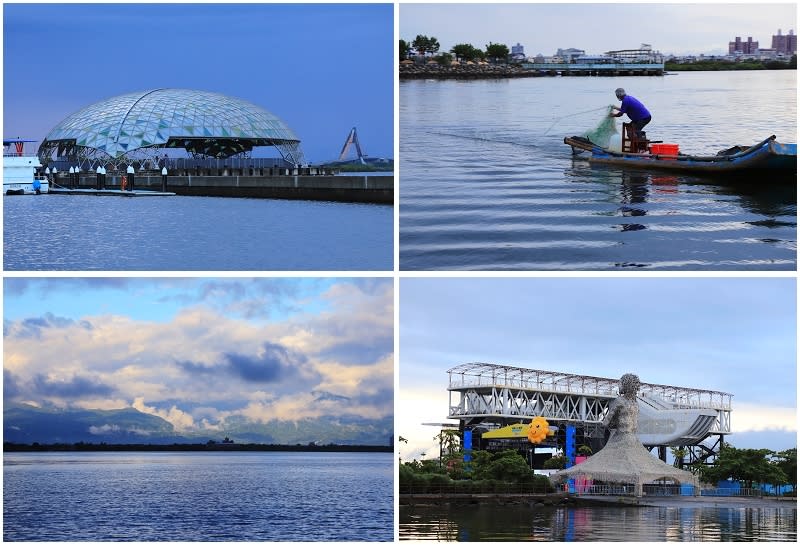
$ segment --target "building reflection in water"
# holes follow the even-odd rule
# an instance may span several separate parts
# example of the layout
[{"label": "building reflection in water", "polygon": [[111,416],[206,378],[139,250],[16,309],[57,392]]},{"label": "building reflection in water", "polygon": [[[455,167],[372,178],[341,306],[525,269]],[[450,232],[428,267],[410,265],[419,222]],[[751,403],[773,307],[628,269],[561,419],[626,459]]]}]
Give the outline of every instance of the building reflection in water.
[{"label": "building reflection in water", "polygon": [[[400,540],[466,541],[638,541],[642,542],[663,541],[695,542],[700,541],[795,541],[797,537],[797,511],[795,505],[784,507],[699,507],[695,506],[673,507],[625,506],[562,507],[522,504],[499,505],[489,504],[400,506]],[[677,506],[685,502],[676,499]]]}]

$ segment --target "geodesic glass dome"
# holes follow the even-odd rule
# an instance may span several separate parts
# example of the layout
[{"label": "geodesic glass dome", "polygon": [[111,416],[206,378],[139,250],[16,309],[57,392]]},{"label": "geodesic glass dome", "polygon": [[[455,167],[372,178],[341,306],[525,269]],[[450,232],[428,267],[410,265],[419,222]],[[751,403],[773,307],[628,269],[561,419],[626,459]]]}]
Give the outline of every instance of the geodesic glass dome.
[{"label": "geodesic glass dome", "polygon": [[194,157],[226,158],[249,153],[256,146],[275,146],[284,159],[295,165],[303,163],[300,141],[284,122],[266,110],[246,101],[216,93],[183,89],[157,89],[148,91],[126,94],[95,103],[69,116],[51,130],[39,148],[39,156],[42,160],[54,156],[93,160],[106,159],[121,161],[149,157],[166,148],[183,149]]}]

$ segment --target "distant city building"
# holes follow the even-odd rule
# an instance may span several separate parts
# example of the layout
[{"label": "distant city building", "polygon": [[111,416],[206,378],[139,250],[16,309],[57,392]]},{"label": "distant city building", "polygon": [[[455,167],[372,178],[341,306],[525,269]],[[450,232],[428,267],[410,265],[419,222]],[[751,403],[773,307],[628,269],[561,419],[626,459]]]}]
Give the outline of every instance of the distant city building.
[{"label": "distant city building", "polygon": [[781,54],[789,56],[796,54],[797,50],[797,37],[794,33],[794,31],[790,29],[788,35],[782,35],[781,29],[778,29],[778,34],[772,36],[772,44],[771,48],[775,50],[776,54]]},{"label": "distant city building", "polygon": [[517,61],[525,61],[526,57],[524,51],[524,46],[518,43],[511,47],[511,59]]},{"label": "distant city building", "polygon": [[580,56],[585,55],[585,50],[574,48],[563,49],[559,48],[554,56],[564,59],[566,63],[567,62],[571,62],[575,59]]},{"label": "distant city building", "polygon": [[595,55],[583,55],[576,58],[575,62],[579,64],[614,64],[617,60],[613,57],[605,55],[601,56]]},{"label": "distant city building", "polygon": [[758,42],[752,40],[752,37],[748,37],[747,41],[744,43],[738,35],[733,42],[729,42],[729,54],[733,55],[738,54],[751,55],[755,55],[759,47]]},{"label": "distant city building", "polygon": [[634,62],[663,63],[663,56],[659,51],[653,50],[651,45],[649,44],[642,43],[638,49],[618,50],[605,52],[605,55],[619,61],[629,63]]}]

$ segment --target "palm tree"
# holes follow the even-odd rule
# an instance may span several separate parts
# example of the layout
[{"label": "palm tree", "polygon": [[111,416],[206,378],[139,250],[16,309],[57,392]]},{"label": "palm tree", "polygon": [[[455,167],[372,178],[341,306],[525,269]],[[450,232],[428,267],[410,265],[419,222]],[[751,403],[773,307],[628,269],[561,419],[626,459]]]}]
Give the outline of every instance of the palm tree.
[{"label": "palm tree", "polygon": [[674,460],[673,466],[683,470],[684,460],[688,453],[688,450],[684,447],[670,447],[670,450],[673,456]]}]

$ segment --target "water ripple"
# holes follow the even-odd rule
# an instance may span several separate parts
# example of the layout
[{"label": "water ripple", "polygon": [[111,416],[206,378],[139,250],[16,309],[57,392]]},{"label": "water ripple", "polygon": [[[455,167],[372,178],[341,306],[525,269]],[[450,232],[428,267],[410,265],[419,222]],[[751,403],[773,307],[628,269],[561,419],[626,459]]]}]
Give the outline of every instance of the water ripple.
[{"label": "water ripple", "polygon": [[140,453],[135,460],[125,454],[111,453],[102,461],[88,454],[85,462],[78,456],[52,453],[45,458],[26,454],[4,455],[3,541],[391,541],[393,537],[392,462],[391,454],[232,453],[228,454]]},{"label": "water ripple", "polygon": [[211,270],[393,270],[393,208],[389,206],[302,201],[188,197],[142,198],[46,195],[4,199],[4,266],[6,270]]},{"label": "water ripple", "polygon": [[[597,125],[597,118],[569,118],[547,135],[545,129],[553,125],[554,105],[579,111],[613,87],[625,84],[626,78],[616,78],[613,85],[603,78],[517,79],[509,82],[401,82],[400,87],[400,267],[404,270],[539,270],[598,269],[794,270],[796,266],[796,185],[763,180],[747,185],[667,173],[631,173],[613,169],[592,167],[586,162],[572,157],[562,138]],[[707,155],[730,145],[763,139],[763,119],[772,119],[772,130],[784,142],[796,142],[796,91],[789,81],[794,75],[775,72],[754,81],[745,75],[726,73],[685,74],[673,79],[631,79],[630,85],[639,88],[659,115],[649,133],[681,143],[681,149]],[[766,92],[786,108],[787,116],[775,119],[759,96]],[[746,116],[725,106],[734,102],[753,105]],[[679,109],[667,98],[678,94],[685,99]]]}]

